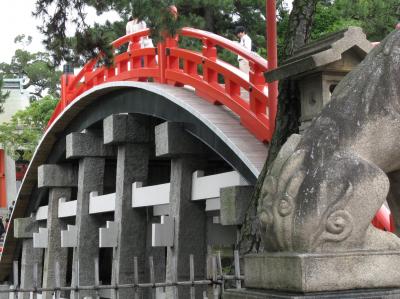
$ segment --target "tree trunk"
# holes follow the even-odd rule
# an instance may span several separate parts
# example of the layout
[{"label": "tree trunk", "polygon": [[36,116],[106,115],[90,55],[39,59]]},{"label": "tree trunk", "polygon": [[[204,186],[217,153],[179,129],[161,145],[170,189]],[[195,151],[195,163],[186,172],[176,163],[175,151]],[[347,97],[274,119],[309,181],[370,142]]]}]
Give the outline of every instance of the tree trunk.
[{"label": "tree trunk", "polygon": [[[241,231],[241,236],[238,246],[243,254],[254,251],[260,251],[261,247],[261,240],[259,230],[259,224],[257,212],[258,205],[262,195],[261,192],[264,180],[270,168],[271,164],[277,155],[281,147],[286,141],[290,135],[299,132],[300,106],[299,92],[295,82],[289,79],[284,79],[279,82],[279,87],[278,108],[276,120],[276,128],[271,142],[269,146],[268,158],[260,174],[254,190],[248,211],[243,225]],[[284,46],[284,60],[293,55],[295,51],[306,44],[310,37],[313,19],[317,3],[322,0],[294,0],[292,10],[289,19],[289,24],[285,39],[286,43]]]}]

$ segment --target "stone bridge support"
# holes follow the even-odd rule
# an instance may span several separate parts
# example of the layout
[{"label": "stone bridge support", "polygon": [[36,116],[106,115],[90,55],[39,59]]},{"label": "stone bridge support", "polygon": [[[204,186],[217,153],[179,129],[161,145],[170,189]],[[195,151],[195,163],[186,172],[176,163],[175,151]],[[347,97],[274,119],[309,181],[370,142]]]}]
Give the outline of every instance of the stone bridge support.
[{"label": "stone bridge support", "polygon": [[[192,175],[196,170],[205,168],[205,154],[208,152],[203,144],[188,134],[179,123],[172,123],[166,122],[156,127],[156,155],[159,157],[167,157],[171,159],[170,216],[174,224],[174,229],[173,246],[167,247],[166,276],[166,281],[172,282],[177,281],[185,281],[190,280],[189,275],[190,271],[189,266],[189,256],[193,253],[195,260],[195,279],[203,279],[205,275],[206,256],[207,252],[206,243],[206,215],[204,202],[194,202],[191,200],[192,192]],[[176,298],[189,298],[189,287],[168,287],[166,291],[167,298],[171,299]],[[196,298],[202,298],[202,293],[201,288],[197,288]]]},{"label": "stone bridge support", "polygon": [[[33,217],[21,218],[14,220],[14,237],[22,240],[21,272],[21,282],[20,284],[21,288],[28,288],[32,287],[34,280],[34,271],[35,263],[37,266],[37,276],[38,280],[36,284],[41,285],[42,269],[42,265],[43,249],[33,247],[33,233],[37,231],[38,227],[37,223],[34,216]],[[25,299],[29,299],[29,293],[19,293],[20,298]]]},{"label": "stone bridge support", "polygon": [[[38,168],[38,188],[49,188],[48,214],[47,221],[48,240],[45,252],[43,271],[43,287],[54,287],[56,284],[56,279],[55,266],[57,261],[59,263],[60,279],[61,277],[60,286],[66,286],[68,255],[68,248],[61,248],[61,230],[65,229],[66,225],[58,216],[58,210],[60,198],[64,198],[68,202],[71,198],[71,188],[77,186],[77,169],[69,165],[43,165]],[[43,294],[43,298],[48,299],[54,298],[52,294],[48,292]]]},{"label": "stone bridge support", "polygon": [[[146,209],[132,209],[132,184],[135,182],[146,182],[148,174],[148,165],[150,154],[151,126],[149,126],[149,118],[137,115],[112,115],[104,120],[104,143],[117,145],[117,153],[116,190],[114,221],[117,225],[117,243],[113,251],[113,264],[112,283],[126,284],[134,282],[134,257],[138,258],[139,265],[138,269],[141,282],[145,281],[145,276],[146,262],[147,216]],[[134,289],[121,289],[118,294],[111,293],[112,298],[134,298]]]},{"label": "stone bridge support", "polygon": [[[96,217],[89,214],[89,206],[90,192],[97,191],[100,196],[103,192],[105,161],[105,157],[114,155],[113,148],[103,145],[103,139],[95,135],[80,133],[72,133],[66,136],[66,159],[79,159],[78,183],[77,200],[76,226],[77,230],[77,245],[74,249],[73,258],[72,284],[77,282],[81,285],[95,285],[95,271],[94,258],[99,256],[99,243],[98,230],[101,225]],[[95,291],[81,291],[79,296],[94,296]]]}]

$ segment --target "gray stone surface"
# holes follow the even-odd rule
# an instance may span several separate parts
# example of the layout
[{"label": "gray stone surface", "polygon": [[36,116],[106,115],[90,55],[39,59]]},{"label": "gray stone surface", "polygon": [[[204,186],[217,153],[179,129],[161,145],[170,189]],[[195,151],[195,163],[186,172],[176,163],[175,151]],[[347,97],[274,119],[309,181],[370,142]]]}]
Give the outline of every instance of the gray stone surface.
[{"label": "gray stone surface", "polygon": [[[82,158],[79,162],[78,189],[77,196],[77,209],[76,222],[78,238],[77,242],[77,246],[74,250],[73,257],[72,283],[74,284],[78,275],[80,285],[95,285],[94,266],[94,258],[99,256],[99,249],[98,230],[102,223],[95,215],[89,215],[89,193],[96,190],[100,196],[103,192],[103,187],[105,163],[105,158],[86,157],[88,158]],[[79,296],[94,296],[95,291],[81,291]],[[79,273],[77,273],[77,262],[79,262]]]},{"label": "gray stone surface", "polygon": [[[10,298],[9,293],[0,293],[0,299],[8,299]],[[10,285],[6,284],[1,284],[0,286],[0,290],[8,290],[10,289]],[[23,299],[27,298],[29,297],[20,297]],[[23,296],[22,294],[19,296]]]},{"label": "gray stone surface", "polygon": [[71,165],[46,164],[45,164],[38,167],[38,188],[45,187],[76,187],[78,183],[77,184],[78,178],[78,170]]},{"label": "gray stone surface", "polygon": [[119,143],[123,143],[127,142],[132,143],[148,143],[154,133],[151,132],[153,127],[150,122],[150,117],[136,114],[135,115],[127,114],[121,114],[117,115],[112,115],[103,120],[104,134],[104,144]]},{"label": "gray stone surface", "polygon": [[33,244],[34,248],[47,248],[48,246],[48,229],[44,227],[39,227],[39,228],[38,232],[34,233],[33,234]]},{"label": "gray stone surface", "polygon": [[14,220],[14,237],[17,238],[33,238],[33,233],[38,231],[38,226],[35,217],[28,217],[24,218],[18,218]]},{"label": "gray stone surface", "polygon": [[183,124],[179,123],[165,122],[155,127],[155,136],[156,152],[156,156],[161,157],[176,157],[177,155],[188,154],[202,154],[207,153],[207,147],[184,130]]},{"label": "gray stone surface", "polygon": [[400,262],[400,252],[368,251],[354,251],[347,253],[313,254],[281,253],[267,253],[255,255],[249,255],[245,257],[245,286],[251,288],[257,288],[272,289],[308,293],[310,292],[387,287],[400,287],[400,272],[398,271]]},{"label": "gray stone surface", "polygon": [[[378,210],[384,203],[390,190],[390,182],[386,174],[394,173],[400,169],[400,152],[397,147],[400,134],[400,119],[398,109],[400,93],[397,84],[400,73],[400,31],[396,30],[375,48],[370,53],[358,68],[345,77],[334,91],[331,102],[326,105],[319,116],[304,133],[300,140],[295,136],[282,149],[265,179],[259,208],[262,237],[265,250],[271,252],[289,252],[298,257],[302,254],[323,254],[328,258],[303,259],[311,266],[304,268],[309,272],[301,274],[310,287],[302,287],[303,291],[335,290],[366,287],[382,287],[400,285],[392,278],[397,276],[394,269],[399,269],[400,238],[391,233],[379,230],[372,226],[371,221]],[[258,274],[259,287],[272,288],[293,288],[302,289],[298,285],[291,286],[275,284],[269,285],[266,280],[270,271],[285,269],[285,263],[293,263],[293,258],[286,257],[277,268],[266,268]],[[389,201],[395,217],[399,216],[398,206]],[[332,269],[336,269],[346,280],[336,277]],[[328,283],[333,276],[337,278],[334,286]],[[297,280],[286,279],[286,284]],[[389,256],[385,252],[395,252]],[[320,282],[312,282],[318,277]],[[374,274],[372,279],[370,273]]]},{"label": "gray stone surface", "polygon": [[[182,158],[175,158],[171,160],[171,175],[170,198],[170,216],[175,220],[174,247],[167,247],[166,281],[185,281],[189,280],[189,255],[194,253],[195,271],[195,279],[204,279],[205,275],[206,255],[206,241],[205,230],[207,218],[204,209],[204,202],[191,202],[192,173],[196,170],[204,168],[203,161],[195,156]],[[166,289],[167,298],[189,298],[189,288],[179,288],[171,287]],[[201,289],[196,290],[196,298],[202,298]]]},{"label": "gray stone surface", "polygon": [[248,209],[251,197],[254,187],[252,186],[233,186],[233,187],[220,188],[220,201],[221,205],[220,209],[221,225],[239,225],[243,224],[244,217]]},{"label": "gray stone surface", "polygon": [[348,291],[326,292],[322,293],[320,292],[308,294],[303,294],[283,292],[278,292],[269,290],[243,289],[235,290],[237,289],[229,289],[224,292],[222,299],[227,299],[339,299],[337,298],[344,299],[396,299],[400,298],[400,289],[376,289],[354,290]]},{"label": "gray stone surface", "polygon": [[342,54],[349,50],[354,50],[362,60],[373,47],[371,43],[367,39],[361,28],[357,27],[349,27],[348,29],[332,34],[314,42],[310,43],[299,49],[294,54],[291,58],[283,62],[280,67],[266,73],[266,78],[268,82],[272,82],[304,73],[308,71],[328,65],[342,59]]},{"label": "gray stone surface", "polygon": [[[147,216],[146,209],[132,209],[132,183],[136,181],[146,182],[148,173],[148,161],[150,154],[150,149],[148,145],[140,144],[126,144],[118,146],[117,166],[116,187],[116,197],[114,218],[118,223],[119,230],[118,235],[118,245],[114,250],[114,261],[116,269],[113,279],[114,282],[118,280],[119,284],[130,283],[134,280],[133,264],[135,255],[140,263],[139,270],[140,281],[144,281],[145,269],[147,264],[145,264],[146,248]],[[121,290],[120,298],[133,298],[133,289]]]},{"label": "gray stone surface", "polygon": [[[33,286],[34,270],[34,265],[37,264],[38,273],[37,278],[38,276],[38,286],[40,286],[42,281],[42,265],[43,249],[33,248],[33,239],[24,239],[22,242],[21,268],[21,288],[30,288]],[[25,299],[29,299],[29,293],[22,293],[21,298]]]},{"label": "gray stone surface", "polygon": [[[68,248],[61,248],[61,230],[65,229],[66,225],[58,216],[58,212],[59,198],[63,197],[67,200],[71,199],[71,188],[50,188],[49,193],[48,216],[47,220],[48,240],[48,245],[45,251],[43,270],[43,287],[54,287],[56,283],[55,265],[58,260],[60,272],[60,286],[66,286],[67,270]],[[51,293],[45,293],[43,297],[45,299],[52,299],[53,297]]]},{"label": "gray stone surface", "polygon": [[97,136],[92,134],[76,133],[72,133],[66,136],[66,158],[93,157],[108,157],[115,156],[115,150],[112,146],[104,145],[103,142],[103,138]]}]

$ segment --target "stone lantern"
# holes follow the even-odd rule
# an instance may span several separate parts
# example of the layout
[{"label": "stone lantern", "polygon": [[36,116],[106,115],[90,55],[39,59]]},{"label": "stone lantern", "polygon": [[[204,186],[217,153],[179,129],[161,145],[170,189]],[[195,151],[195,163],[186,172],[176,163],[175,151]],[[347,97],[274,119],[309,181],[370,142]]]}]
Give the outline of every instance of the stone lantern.
[{"label": "stone lantern", "polygon": [[294,53],[294,56],[287,60],[278,68],[267,73],[266,76],[268,82],[290,78],[297,81],[301,100],[301,125],[300,130],[303,131],[309,126],[313,118],[318,115],[324,106],[330,101],[332,92],[341,79],[361,62],[373,47],[359,27],[349,27],[348,29],[332,34],[314,42],[307,44]]}]

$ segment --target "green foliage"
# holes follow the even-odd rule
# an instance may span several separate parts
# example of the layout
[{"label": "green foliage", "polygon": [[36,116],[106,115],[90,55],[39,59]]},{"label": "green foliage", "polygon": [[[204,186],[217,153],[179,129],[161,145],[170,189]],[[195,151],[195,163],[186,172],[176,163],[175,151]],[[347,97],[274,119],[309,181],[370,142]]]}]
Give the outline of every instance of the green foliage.
[{"label": "green foliage", "polygon": [[400,0],[395,0],[336,0],[332,2],[321,1],[318,5],[312,34],[313,39],[321,37],[323,35],[341,30],[350,26],[358,26],[362,27],[368,38],[372,41],[380,41],[393,30],[400,17]]},{"label": "green foliage", "polygon": [[49,54],[42,52],[31,53],[24,49],[31,43],[32,39],[30,36],[26,37],[24,35],[20,35],[15,38],[15,42],[22,48],[16,50],[14,55],[12,58],[11,63],[0,63],[0,74],[5,77],[10,78],[24,78],[24,89],[29,88],[33,100],[39,99],[46,93],[58,98],[59,94],[59,85],[61,72],[56,70]]},{"label": "green foliage", "polygon": [[12,118],[10,122],[0,124],[0,142],[4,147],[9,155],[11,155],[14,159],[18,159],[21,156],[16,152],[23,150],[23,160],[30,160],[36,147],[51,116],[58,102],[59,101],[51,96],[46,96],[43,98],[33,102],[26,109],[18,111]]},{"label": "green foliage", "polygon": [[[125,34],[125,25],[130,15],[146,21],[152,31],[152,37],[155,43],[163,38],[165,34],[173,36],[181,26],[189,26],[210,31],[228,38],[237,40],[234,34],[235,25],[246,25],[249,34],[253,41],[263,54],[265,51],[265,0],[259,0],[154,0],[115,0],[105,1],[83,0],[37,0],[34,14],[44,20],[44,25],[40,28],[46,37],[44,41],[47,49],[51,52],[54,63],[59,64],[64,60],[80,66],[89,59],[95,56],[101,51],[106,53],[106,63],[110,63],[111,55],[110,41]],[[89,6],[94,7],[99,15],[112,9],[118,12],[123,20],[112,24],[88,26],[85,20],[85,9]],[[74,37],[67,37],[65,28],[68,22],[74,23],[77,27]],[[171,4],[178,8],[178,18],[175,18],[170,9]]]},{"label": "green foliage", "polygon": [[350,26],[362,26],[362,22],[358,20],[349,18],[342,18],[338,13],[336,7],[330,4],[326,5],[319,3],[317,6],[311,38],[313,39],[317,39],[327,34],[339,31],[346,28]]}]

